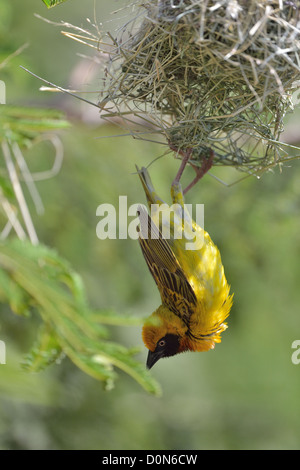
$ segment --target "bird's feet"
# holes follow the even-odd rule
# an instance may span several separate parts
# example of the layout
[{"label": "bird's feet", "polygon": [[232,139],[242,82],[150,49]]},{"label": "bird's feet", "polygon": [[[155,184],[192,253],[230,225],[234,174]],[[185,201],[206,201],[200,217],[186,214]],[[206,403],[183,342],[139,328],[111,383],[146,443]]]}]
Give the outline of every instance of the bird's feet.
[{"label": "bird's feet", "polygon": [[[192,181],[183,191],[183,194],[185,194],[205,175],[211,168],[213,164],[214,155],[214,151],[210,149],[210,154],[209,158],[203,157],[201,167],[197,167],[195,164],[190,163],[196,173],[196,177]],[[172,183],[172,191],[177,190],[180,184],[180,180],[184,170],[192,155],[192,148],[187,149],[186,151],[182,150],[178,151],[178,149],[169,142],[170,148],[175,151],[183,157],[180,167]]]},{"label": "bird's feet", "polygon": [[211,168],[213,164],[214,155],[214,151],[210,149],[210,154],[209,158],[204,157],[202,161],[202,163],[201,167],[198,167],[191,163],[190,163],[196,173],[196,176],[188,186],[184,189],[183,194],[185,194],[203,177]]},{"label": "bird's feet", "polygon": [[171,149],[178,152],[183,158],[179,169],[172,183],[172,187],[177,187],[180,182],[181,177],[186,166],[192,154],[192,150],[191,148],[184,151],[183,150],[179,151],[175,148],[170,146]]}]

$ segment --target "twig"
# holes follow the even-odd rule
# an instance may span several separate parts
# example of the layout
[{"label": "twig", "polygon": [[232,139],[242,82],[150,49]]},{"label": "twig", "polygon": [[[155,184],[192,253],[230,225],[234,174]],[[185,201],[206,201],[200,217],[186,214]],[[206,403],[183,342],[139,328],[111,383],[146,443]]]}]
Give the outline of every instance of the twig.
[{"label": "twig", "polygon": [[28,234],[30,240],[35,246],[39,242],[30,214],[17,174],[11,155],[10,149],[8,144],[6,140],[3,140],[1,144],[3,154],[8,172],[19,206],[22,215]]}]

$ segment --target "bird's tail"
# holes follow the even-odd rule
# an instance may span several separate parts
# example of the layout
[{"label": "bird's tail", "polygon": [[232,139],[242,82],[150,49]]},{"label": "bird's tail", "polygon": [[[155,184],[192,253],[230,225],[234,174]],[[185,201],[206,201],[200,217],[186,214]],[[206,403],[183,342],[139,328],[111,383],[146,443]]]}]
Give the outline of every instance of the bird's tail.
[{"label": "bird's tail", "polygon": [[151,179],[147,170],[144,166],[140,169],[139,169],[136,164],[136,168],[142,184],[146,195],[149,207],[150,208],[152,203],[153,204],[164,204],[164,201],[159,197],[154,188]]},{"label": "bird's tail", "polygon": [[[191,216],[185,207],[183,194],[181,184],[177,183],[172,185],[171,189],[171,193],[172,199],[174,206],[172,206],[175,214],[183,221],[184,220],[188,227],[193,231],[192,227],[193,223]],[[144,189],[147,199],[150,211],[152,204],[156,204],[160,205],[162,204],[167,205],[158,195],[155,190],[153,185],[149,174],[146,168],[139,169],[136,164],[136,168]]]}]

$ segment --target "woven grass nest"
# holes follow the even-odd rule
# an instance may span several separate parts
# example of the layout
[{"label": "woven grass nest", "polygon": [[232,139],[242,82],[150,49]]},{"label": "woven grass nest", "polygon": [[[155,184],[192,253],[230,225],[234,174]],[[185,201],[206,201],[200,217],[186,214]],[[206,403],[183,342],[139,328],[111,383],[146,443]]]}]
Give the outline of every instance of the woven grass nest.
[{"label": "woven grass nest", "polygon": [[143,117],[153,123],[164,136],[170,148],[180,158],[189,150],[191,162],[198,167],[214,151],[213,165],[232,165],[239,169],[257,175],[283,161],[287,154],[282,150],[279,140],[285,114],[293,109],[291,96],[299,88],[300,66],[300,13],[299,2],[280,0],[149,0],[142,3],[134,20],[129,21],[118,37],[114,39],[110,57],[111,68],[106,79],[104,96],[115,104],[116,114],[127,115],[131,113]]}]

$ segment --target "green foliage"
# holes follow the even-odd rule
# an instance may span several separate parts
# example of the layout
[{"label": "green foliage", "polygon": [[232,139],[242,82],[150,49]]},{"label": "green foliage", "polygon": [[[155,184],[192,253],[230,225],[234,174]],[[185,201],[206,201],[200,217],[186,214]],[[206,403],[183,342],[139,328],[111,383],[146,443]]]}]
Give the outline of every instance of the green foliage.
[{"label": "green foliage", "polygon": [[66,1],[67,0],[42,0],[47,7],[47,8],[51,8],[62,3]]},{"label": "green foliage", "polygon": [[44,132],[48,132],[56,130],[65,129],[70,127],[69,122],[64,117],[64,113],[55,109],[33,108],[4,105],[0,107],[0,142],[2,142],[5,138],[11,142],[17,142],[20,146],[29,145],[31,141]]},{"label": "green foliage", "polygon": [[[159,394],[159,386],[141,364],[132,357],[136,350],[127,349],[119,344],[107,341],[108,333],[106,328],[97,324],[92,320],[81,279],[71,268],[68,263],[51,250],[43,245],[33,246],[28,242],[21,242],[19,239],[0,243],[0,298],[2,302],[7,302],[13,311],[21,315],[27,315],[34,308],[41,316],[44,324],[40,331],[38,340],[26,360],[26,368],[32,371],[38,371],[57,360],[63,352],[82,370],[95,378],[104,382],[107,389],[112,387],[116,378],[115,366],[126,372],[136,380],[150,393]],[[119,317],[110,312],[108,316],[106,311],[101,318],[108,323],[118,323]]]},{"label": "green foliage", "polygon": [[[36,138],[47,132],[69,128],[70,124],[64,118],[63,113],[54,109],[43,109],[2,105],[0,109],[0,137],[6,168],[1,169],[0,182],[0,190],[7,199],[6,206],[11,202],[9,224],[15,214],[14,206],[19,205],[28,232],[34,245],[27,241],[14,240],[2,241],[0,247],[0,302],[9,304],[11,309],[17,314],[27,316],[35,309],[41,317],[43,322],[36,341],[24,364],[27,370],[37,372],[56,361],[65,353],[80,369],[97,379],[103,381],[106,389],[111,389],[117,376],[115,367],[123,370],[130,375],[149,392],[157,395],[161,392],[158,384],[151,377],[146,368],[132,357],[137,350],[126,348],[116,343],[107,341],[108,331],[91,317],[82,281],[79,275],[72,270],[68,263],[47,247],[37,243],[37,239],[26,201],[22,193],[18,172],[22,169],[14,166],[12,155],[16,157],[14,144],[23,147],[30,147]],[[98,320],[111,324],[126,324],[126,318],[121,318],[112,312],[97,312]]]}]

